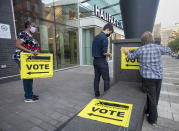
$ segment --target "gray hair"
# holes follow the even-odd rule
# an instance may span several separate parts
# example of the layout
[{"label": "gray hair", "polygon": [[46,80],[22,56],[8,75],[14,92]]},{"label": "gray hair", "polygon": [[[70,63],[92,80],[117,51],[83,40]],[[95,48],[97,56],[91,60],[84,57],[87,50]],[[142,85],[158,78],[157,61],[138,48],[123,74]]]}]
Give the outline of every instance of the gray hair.
[{"label": "gray hair", "polygon": [[154,43],[154,39],[152,33],[149,31],[147,31],[143,33],[141,37],[141,41],[142,45],[149,44],[150,43]]}]

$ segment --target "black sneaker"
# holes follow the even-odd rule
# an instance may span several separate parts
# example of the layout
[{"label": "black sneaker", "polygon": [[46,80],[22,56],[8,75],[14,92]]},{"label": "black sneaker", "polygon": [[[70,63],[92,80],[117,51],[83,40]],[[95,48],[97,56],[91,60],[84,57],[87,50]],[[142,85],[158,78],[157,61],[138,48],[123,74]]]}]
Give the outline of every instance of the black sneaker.
[{"label": "black sneaker", "polygon": [[33,95],[33,98],[39,98],[39,96],[37,95]]},{"label": "black sneaker", "polygon": [[39,100],[39,98],[35,96],[32,96],[32,99],[35,100]]},{"label": "black sneaker", "polygon": [[150,124],[154,126],[157,125],[157,120],[155,121],[151,121],[149,118],[150,115],[148,113],[147,119],[149,123]]}]

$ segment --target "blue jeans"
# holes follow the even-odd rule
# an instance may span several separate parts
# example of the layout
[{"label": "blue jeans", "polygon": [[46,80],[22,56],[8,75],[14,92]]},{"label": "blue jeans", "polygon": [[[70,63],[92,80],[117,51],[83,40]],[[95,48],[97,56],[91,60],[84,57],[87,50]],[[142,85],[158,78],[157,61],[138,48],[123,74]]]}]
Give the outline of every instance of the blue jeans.
[{"label": "blue jeans", "polygon": [[[33,79],[23,79],[23,85],[25,94],[24,95],[25,99],[32,99],[33,95],[33,90],[32,92],[33,89],[33,85],[32,87],[33,83]],[[16,59],[15,60],[15,61],[18,65],[20,69],[20,61]]]},{"label": "blue jeans", "polygon": [[108,64],[105,58],[94,58],[93,62],[95,75],[94,82],[94,91],[96,95],[99,94],[99,87],[100,77],[102,74],[102,77],[104,81],[104,91],[109,89],[110,88],[110,84],[109,69]]}]

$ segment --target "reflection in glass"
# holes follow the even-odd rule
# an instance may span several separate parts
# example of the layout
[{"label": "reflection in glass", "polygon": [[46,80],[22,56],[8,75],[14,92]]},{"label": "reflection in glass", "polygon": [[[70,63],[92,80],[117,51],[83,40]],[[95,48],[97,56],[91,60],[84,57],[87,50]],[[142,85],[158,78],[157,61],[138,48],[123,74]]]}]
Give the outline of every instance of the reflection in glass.
[{"label": "reflection in glass", "polygon": [[93,16],[93,7],[87,3],[81,3],[79,7],[79,17],[82,18],[86,17]]},{"label": "reflection in glass", "polygon": [[57,51],[58,68],[68,67],[69,66],[73,66],[79,64],[79,55],[78,38],[77,40],[78,36],[77,29],[75,28],[65,28],[65,26],[57,25],[56,34]]},{"label": "reflection in glass", "polygon": [[[74,1],[68,0],[13,0],[13,3],[15,16],[16,30],[18,34],[21,31],[25,30],[24,25],[25,21],[29,20],[35,23],[36,23],[37,27],[38,27],[37,31],[33,36],[40,44],[41,47],[40,50],[43,53],[53,53],[54,57],[54,69],[57,69],[71,66],[78,65],[79,63],[79,49],[78,38],[77,19],[77,1],[73,0]],[[71,26],[66,26],[69,25]]]},{"label": "reflection in glass", "polygon": [[78,14],[77,3],[74,3],[76,2],[71,0],[63,1],[65,0],[61,1],[63,0],[58,0],[54,3],[55,13],[55,18],[56,22],[60,22],[59,23],[71,26],[73,26],[77,27],[78,23],[77,24],[78,20],[77,22]]},{"label": "reflection in glass", "polygon": [[92,63],[92,42],[94,38],[94,28],[91,28],[87,29],[83,29],[83,35],[82,33],[83,37],[83,64],[86,65],[91,65]]}]

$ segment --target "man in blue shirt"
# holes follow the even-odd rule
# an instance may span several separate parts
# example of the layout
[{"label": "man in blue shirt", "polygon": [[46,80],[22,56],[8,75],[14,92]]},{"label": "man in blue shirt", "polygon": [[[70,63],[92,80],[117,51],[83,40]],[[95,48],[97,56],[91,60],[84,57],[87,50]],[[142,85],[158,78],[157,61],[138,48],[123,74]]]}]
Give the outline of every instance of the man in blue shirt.
[{"label": "man in blue shirt", "polygon": [[110,87],[109,69],[108,64],[106,60],[106,57],[112,57],[112,54],[108,52],[107,53],[108,45],[108,38],[114,30],[112,24],[107,23],[103,28],[103,31],[94,38],[92,45],[92,55],[94,58],[93,62],[95,74],[94,83],[94,87],[95,97],[99,97],[100,96],[99,87],[100,78],[101,74],[104,81],[104,91],[107,91]]},{"label": "man in blue shirt", "polygon": [[157,122],[158,115],[157,108],[158,103],[160,94],[162,80],[163,76],[162,61],[161,56],[165,54],[169,54],[171,53],[171,49],[165,46],[154,44],[154,40],[151,32],[146,32],[142,35],[141,40],[143,46],[139,48],[132,54],[130,54],[129,50],[124,48],[122,49],[127,56],[130,60],[138,58],[139,64],[140,69],[139,70],[141,75],[143,79],[143,89],[144,91],[147,95],[147,104],[148,108],[146,113],[148,114],[148,119],[149,123],[153,124]]}]

